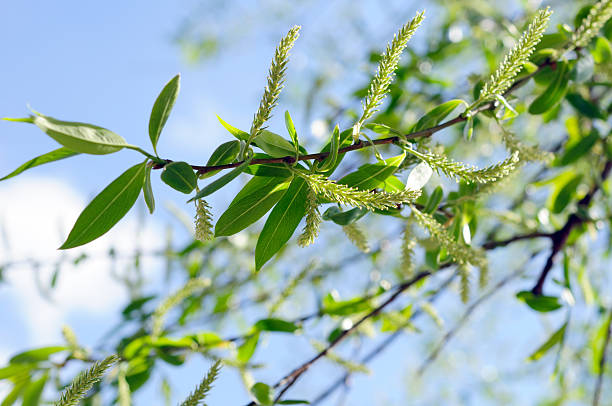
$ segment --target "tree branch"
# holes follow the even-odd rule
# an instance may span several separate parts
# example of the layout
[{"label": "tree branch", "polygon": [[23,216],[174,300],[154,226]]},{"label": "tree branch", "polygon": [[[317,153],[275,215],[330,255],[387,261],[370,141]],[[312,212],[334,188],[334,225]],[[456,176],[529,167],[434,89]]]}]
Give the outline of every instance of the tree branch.
[{"label": "tree branch", "polygon": [[[395,144],[403,141],[421,138],[427,138],[440,131],[453,125],[467,121],[469,117],[464,112],[449,120],[438,125],[425,129],[407,134],[401,135],[369,141],[362,140],[349,146],[339,149],[337,154],[344,154],[351,151],[362,149],[377,145]],[[282,163],[291,164],[300,161],[312,160],[323,161],[329,154],[329,152],[323,152],[297,156],[294,155],[274,158],[268,158],[252,159],[250,165]],[[537,70],[526,76],[516,81],[503,95],[506,96],[524,85],[532,77],[537,73],[546,67],[555,65],[555,61],[546,60],[539,65]],[[193,165],[190,166],[200,174],[221,170],[231,169],[239,166],[245,162],[243,161],[226,164],[209,166]],[[482,104],[470,112],[472,117],[481,112],[495,109],[497,105],[496,100]],[[154,169],[161,169],[167,164],[172,162],[172,160],[164,159],[165,164],[156,164],[151,167]]]},{"label": "tree branch", "polygon": [[570,215],[564,226],[551,235],[552,245],[551,252],[548,258],[532,291],[533,295],[542,295],[544,284],[548,275],[554,264],[555,258],[558,254],[565,246],[568,238],[572,230],[578,226],[583,224],[586,220],[580,213],[580,209],[587,209],[590,205],[592,200],[601,187],[601,183],[607,179],[612,168],[612,161],[607,160],[601,173],[601,181],[596,181],[590,190],[578,203],[578,210]]},{"label": "tree branch", "polygon": [[[323,357],[347,337],[357,330],[358,327],[367,320],[377,315],[387,306],[393,302],[406,290],[421,280],[431,275],[431,271],[423,271],[411,279],[401,284],[391,296],[376,308],[364,316],[349,329],[345,330],[323,350],[300,366],[292,371],[277,382],[273,388],[282,388],[275,400],[276,403],[281,399],[284,394],[299,378],[305,372],[316,362]],[[256,406],[256,402],[251,402],[246,406]]]}]

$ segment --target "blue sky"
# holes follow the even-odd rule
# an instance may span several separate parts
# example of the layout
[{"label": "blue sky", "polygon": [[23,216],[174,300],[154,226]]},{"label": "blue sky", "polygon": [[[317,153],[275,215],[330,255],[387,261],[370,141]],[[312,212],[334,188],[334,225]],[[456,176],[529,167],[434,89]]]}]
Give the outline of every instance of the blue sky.
[{"label": "blue sky", "polygon": [[[147,124],[152,104],[163,85],[179,71],[182,75],[182,91],[157,149],[163,157],[204,163],[217,144],[231,138],[216,121],[215,113],[240,128],[247,129],[265,83],[266,72],[276,41],[292,23],[304,23],[303,42],[310,45],[315,36],[306,23],[315,24],[318,17],[312,10],[302,13],[305,21],[283,21],[275,35],[257,34],[242,41],[213,61],[196,67],[187,64],[172,40],[179,24],[197,8],[198,1],[138,0],[119,2],[37,1],[7,1],[0,17],[0,47],[3,57],[0,67],[0,116],[21,117],[28,115],[27,104],[36,110],[61,119],[88,122],[108,128],[150,151]],[[0,222],[4,222],[11,242],[11,252],[0,246],[0,261],[34,254],[51,259],[61,238],[87,200],[129,166],[142,160],[140,155],[130,150],[107,156],[82,156],[38,168],[0,185]],[[102,262],[87,270],[76,270],[62,280],[52,303],[40,298],[30,271],[25,266],[7,277],[10,284],[0,285],[0,308],[10,310],[0,313],[0,325],[12,327],[0,332],[0,361],[26,346],[55,344],[61,339],[57,323],[68,322],[87,345],[93,345],[115,320],[112,311],[124,305],[125,294],[105,276],[107,264]],[[400,404],[413,383],[410,373],[423,357],[413,351],[417,340],[405,340],[371,365],[374,375],[356,377],[349,404]],[[56,148],[56,143],[31,125],[0,122],[0,174],[6,174],[32,157]],[[268,350],[272,349],[274,366],[260,378],[272,382],[313,353],[308,344],[293,347],[293,339],[273,336],[266,341]],[[155,247],[167,221],[179,226],[163,207],[164,201],[182,205],[185,197],[164,187],[155,176],[154,186],[160,208],[154,219],[148,220],[143,245]],[[511,325],[500,324],[490,317],[481,322],[494,325],[486,335],[494,336],[503,328],[511,333],[525,328],[540,329],[543,340],[547,334],[536,317],[517,304],[506,307],[498,317]],[[164,370],[175,385],[176,401],[188,393],[202,375],[208,363],[195,357],[184,368]],[[136,209],[123,223],[89,249],[102,253],[111,245],[135,247]],[[211,404],[243,404],[246,397],[236,373],[224,373],[210,399]],[[289,93],[299,97],[304,90],[290,83],[308,75],[315,52],[298,43],[294,54],[295,64],[289,67]],[[296,389],[296,397],[313,395],[309,385],[320,386],[339,373],[334,366],[320,365]],[[529,343],[517,343],[510,337],[504,337],[493,346],[516,346],[521,349],[501,354],[510,362],[529,350]],[[493,365],[486,357],[495,349],[485,348],[453,360],[455,367],[474,358]],[[160,404],[158,388],[152,386],[137,397],[137,404]],[[459,349],[478,337],[471,329],[457,339]],[[148,262],[152,284],[160,282],[159,264]],[[210,200],[214,208],[225,207],[229,193],[222,193]],[[466,373],[464,382],[481,379],[472,371]],[[378,14],[377,2],[367,2],[374,16]],[[500,293],[500,301],[513,294],[512,290]],[[333,8],[320,18],[333,19]],[[406,14],[411,15],[417,7],[411,3]],[[278,116],[271,127],[281,125]],[[529,387],[521,396],[529,397]],[[457,307],[452,300],[447,308]]]}]

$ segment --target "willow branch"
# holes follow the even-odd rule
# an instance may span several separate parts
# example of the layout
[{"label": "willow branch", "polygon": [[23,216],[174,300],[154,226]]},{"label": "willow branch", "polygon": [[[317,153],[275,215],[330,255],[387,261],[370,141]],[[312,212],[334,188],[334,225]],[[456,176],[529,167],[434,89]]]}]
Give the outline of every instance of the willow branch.
[{"label": "willow branch", "polygon": [[[361,140],[353,144],[338,150],[338,154],[343,154],[353,151],[379,145],[396,144],[404,141],[430,137],[435,133],[459,123],[468,121],[468,115],[464,112],[449,120],[435,126],[411,133],[369,141]],[[311,160],[322,161],[329,155],[329,152],[322,152],[297,156],[294,155],[274,158],[266,158],[252,159],[250,165],[265,164],[294,164],[295,162]],[[555,65],[556,61],[546,60],[539,65],[537,70],[516,81],[503,95],[506,96],[517,90],[529,81],[529,79],[546,67]],[[190,166],[200,174],[204,174],[210,172],[235,168],[244,163],[244,161],[239,161],[233,163],[209,166],[193,165]],[[497,101],[491,101],[480,106],[474,109],[470,112],[472,118],[479,113],[486,111],[494,110],[497,106]],[[153,165],[152,169],[160,169],[173,160],[164,159],[165,164],[157,164]]]},{"label": "willow branch", "polygon": [[555,262],[556,256],[562,251],[566,244],[569,236],[572,230],[581,225],[587,220],[580,214],[581,209],[587,209],[590,205],[595,195],[599,190],[602,184],[608,177],[612,168],[612,161],[608,160],[605,164],[600,176],[602,181],[594,183],[589,192],[578,202],[578,209],[569,216],[563,227],[555,232],[551,235],[552,245],[551,251],[536,283],[532,290],[533,295],[542,295],[543,287],[547,277]]}]

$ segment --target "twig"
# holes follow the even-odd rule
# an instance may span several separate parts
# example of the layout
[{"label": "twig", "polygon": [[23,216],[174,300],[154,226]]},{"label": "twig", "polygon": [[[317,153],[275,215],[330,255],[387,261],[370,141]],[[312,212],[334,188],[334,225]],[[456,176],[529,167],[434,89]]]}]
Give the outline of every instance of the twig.
[{"label": "twig", "polygon": [[505,285],[513,279],[525,272],[524,266],[520,266],[518,270],[512,273],[501,280],[487,292],[481,296],[468,307],[463,315],[455,325],[454,327],[447,332],[439,343],[430,354],[420,367],[417,373],[418,375],[422,375],[428,366],[435,360],[442,350],[450,341],[454,336],[466,323],[472,314],[478,307],[501,289]]},{"label": "twig", "polygon": [[608,345],[609,345],[612,333],[612,308],[609,313],[608,319],[607,323],[606,334],[602,347],[601,352],[601,357],[599,361],[599,371],[594,393],[593,402],[593,406],[598,406],[599,404],[603,382],[603,378],[606,362],[606,354]]},{"label": "twig", "polygon": [[514,242],[527,239],[531,239],[543,237],[552,238],[553,233],[537,232],[527,234],[517,235],[507,239],[498,241],[490,241],[482,245],[482,249],[489,250],[494,249],[500,247],[504,247]]},{"label": "twig", "polygon": [[[468,119],[466,113],[461,113],[452,119],[435,126],[411,133],[369,141],[360,141],[351,145],[338,150],[338,154],[344,154],[351,151],[358,150],[373,146],[380,145],[393,144],[409,140],[429,137],[438,132],[453,125],[467,121]],[[329,154],[329,152],[323,152],[297,156],[293,155],[274,158],[268,158],[252,159],[249,165],[282,163],[293,164],[299,161],[312,160],[323,161]],[[517,81],[503,94],[505,96],[513,92],[524,85],[534,75],[546,67],[554,65],[556,61],[546,60],[539,65],[537,70]],[[231,169],[239,166],[245,162],[243,161],[226,164],[209,166],[193,165],[190,166],[200,174],[203,174],[215,171]],[[492,101],[480,106],[470,112],[472,117],[481,112],[495,109],[498,102]],[[172,160],[164,159],[165,163],[152,165],[152,169],[161,169],[167,164],[172,162]]]},{"label": "twig", "polygon": [[[413,278],[401,284],[391,296],[376,308],[364,316],[349,329],[345,330],[324,349],[311,359],[292,371],[277,382],[273,388],[282,388],[276,398],[275,402],[279,401],[287,390],[298,380],[300,376],[304,373],[316,362],[323,357],[347,337],[357,330],[357,328],[367,320],[377,315],[387,306],[393,302],[406,290],[421,280],[431,275],[431,271],[425,271],[420,273]],[[254,406],[257,404],[252,401],[246,406]]]},{"label": "twig", "polygon": [[536,283],[532,290],[533,295],[542,295],[543,291],[543,286],[550,271],[554,264],[555,258],[564,247],[571,232],[574,228],[582,224],[587,220],[580,214],[580,209],[585,209],[589,207],[593,198],[600,188],[602,183],[609,177],[612,166],[612,161],[607,160],[601,173],[601,181],[596,181],[590,190],[578,203],[578,210],[570,215],[562,228],[553,233],[550,237],[552,241],[552,246],[551,251]]},{"label": "twig", "polygon": [[[361,359],[360,364],[367,364],[378,356],[399,337],[403,334],[405,328],[423,313],[422,309],[417,309],[400,328],[384,340]],[[331,384],[311,402],[311,406],[317,405],[336,391],[349,379],[351,372],[347,372]],[[457,275],[457,273],[455,272],[449,277],[428,297],[427,302],[433,303],[446,288],[448,288]]]}]

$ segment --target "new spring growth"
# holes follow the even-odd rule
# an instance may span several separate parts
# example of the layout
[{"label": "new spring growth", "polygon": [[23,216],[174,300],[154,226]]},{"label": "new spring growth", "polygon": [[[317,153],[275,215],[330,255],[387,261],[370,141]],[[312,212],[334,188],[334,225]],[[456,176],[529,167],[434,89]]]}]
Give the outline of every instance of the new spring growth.
[{"label": "new spring growth", "polygon": [[210,211],[210,207],[206,201],[202,199],[198,199],[196,202],[195,231],[195,238],[200,241],[204,242],[212,240],[214,237],[212,219],[212,215]]},{"label": "new spring growth", "polygon": [[424,11],[415,16],[411,21],[406,24],[395,34],[391,44],[387,45],[385,52],[381,55],[381,59],[376,74],[372,80],[366,97],[363,103],[363,112],[361,117],[353,127],[352,135],[355,143],[358,140],[362,126],[373,114],[377,112],[379,107],[389,90],[389,86],[393,80],[402,52],[406,47],[409,40],[422,22],[424,18]]},{"label": "new spring growth", "polygon": [[342,227],[343,231],[349,240],[361,251],[365,253],[369,253],[370,249],[366,236],[362,229],[355,223],[351,223]]},{"label": "new spring growth", "polygon": [[316,194],[311,187],[308,192],[307,205],[306,224],[302,233],[298,239],[298,245],[305,247],[313,243],[316,238],[319,234],[320,228],[322,221],[321,215],[318,208],[318,203]]},{"label": "new spring growth", "polygon": [[205,398],[212,388],[212,385],[217,378],[219,374],[221,367],[221,361],[216,361],[211,367],[206,375],[198,386],[188,397],[180,406],[197,406],[201,405],[206,406],[203,402]]},{"label": "new spring growth", "polygon": [[55,402],[55,406],[76,406],[80,400],[84,398],[96,382],[100,381],[106,371],[114,364],[119,361],[119,357],[115,355],[112,355],[104,359],[93,364],[88,370],[81,372],[63,392],[59,400]]},{"label": "new spring growth", "polygon": [[264,129],[264,124],[268,121],[271,116],[271,112],[276,105],[280,94],[285,82],[286,70],[289,59],[289,52],[299,36],[300,26],[294,26],[288,32],[286,36],[282,38],[276,49],[274,57],[270,67],[265,89],[257,111],[254,116],[249,138],[246,145],[245,151],[251,143]]},{"label": "new spring growth", "polygon": [[306,174],[297,170],[293,172],[305,179],[311,189],[317,194],[337,203],[372,210],[378,209],[385,210],[395,208],[399,205],[413,201],[420,196],[420,190],[405,190],[398,192],[391,193],[385,192],[379,192],[375,193],[350,187],[336,182],[320,174]]},{"label": "new spring growth", "polygon": [[513,80],[522,69],[524,64],[528,61],[536,46],[539,43],[546,28],[552,12],[548,7],[544,10],[540,10],[536,15],[513,49],[506,54],[502,62],[484,85],[481,91],[478,99],[471,107],[483,102],[494,99],[496,95],[503,95],[510,87],[513,83]]}]

